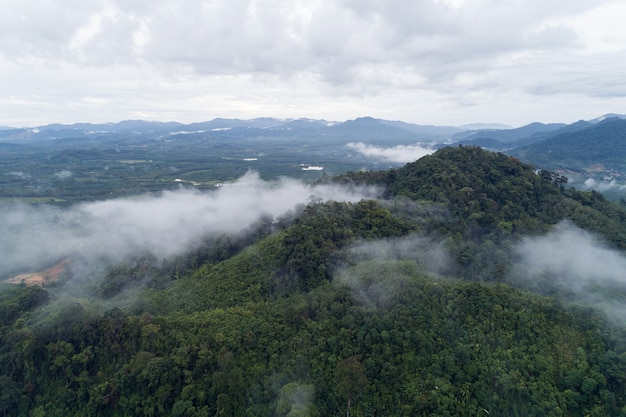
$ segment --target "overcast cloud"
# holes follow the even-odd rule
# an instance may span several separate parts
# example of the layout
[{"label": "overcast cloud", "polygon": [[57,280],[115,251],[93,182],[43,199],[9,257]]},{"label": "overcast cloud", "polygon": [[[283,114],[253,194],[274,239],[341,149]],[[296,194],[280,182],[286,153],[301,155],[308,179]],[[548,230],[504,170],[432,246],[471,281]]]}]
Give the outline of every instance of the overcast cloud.
[{"label": "overcast cloud", "polygon": [[35,125],[49,122],[112,121],[136,118],[189,122],[221,117],[307,117],[340,120],[368,116],[427,124],[459,124],[477,122],[497,122],[518,125],[533,121],[564,122],[593,118],[607,112],[619,112],[626,104],[626,28],[621,18],[626,15],[626,2],[606,0],[386,0],[264,0],[179,0],[96,0],[87,2],[75,0],[0,0],[0,76],[3,81],[0,91],[0,125]]}]

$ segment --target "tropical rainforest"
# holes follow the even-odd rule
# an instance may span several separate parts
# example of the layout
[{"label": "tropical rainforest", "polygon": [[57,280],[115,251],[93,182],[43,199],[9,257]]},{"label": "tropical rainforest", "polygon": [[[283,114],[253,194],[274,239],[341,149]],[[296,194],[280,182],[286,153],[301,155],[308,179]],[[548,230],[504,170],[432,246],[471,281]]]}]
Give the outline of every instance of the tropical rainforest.
[{"label": "tropical rainforest", "polygon": [[[323,177],[320,181],[348,186],[375,185],[383,189],[382,198],[351,203],[312,201],[277,219],[266,218],[242,234],[210,236],[190,252],[162,260],[146,252],[109,267],[102,279],[93,280],[88,295],[64,297],[64,287],[72,283],[71,276],[45,287],[3,284],[0,294],[0,413],[4,416],[489,416],[626,416],[626,328],[620,304],[626,299],[626,287],[618,280],[622,271],[605,271],[626,249],[626,209],[595,192],[583,192],[567,186],[567,178],[554,172],[537,169],[509,156],[471,146],[447,147],[400,168]],[[601,247],[574,253],[560,269],[549,266],[573,246],[589,238]],[[571,267],[587,253],[600,254],[589,262],[598,279]],[[563,232],[565,239],[545,238]]]}]

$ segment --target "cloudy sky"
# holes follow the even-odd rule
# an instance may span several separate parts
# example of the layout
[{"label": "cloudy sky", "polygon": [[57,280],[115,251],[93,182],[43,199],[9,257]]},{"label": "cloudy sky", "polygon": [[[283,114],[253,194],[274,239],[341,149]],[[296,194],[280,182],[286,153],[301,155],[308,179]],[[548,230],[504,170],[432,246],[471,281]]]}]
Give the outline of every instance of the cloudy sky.
[{"label": "cloudy sky", "polygon": [[569,122],[596,117],[608,112],[623,113],[626,106],[626,2],[619,0],[134,0],[0,0],[0,125],[31,126],[53,122],[106,122],[130,119],[201,121],[219,117],[249,118],[266,116],[284,118],[310,117],[338,121],[367,116],[425,124],[454,125],[477,122],[497,122],[518,126],[537,120],[545,122]]}]

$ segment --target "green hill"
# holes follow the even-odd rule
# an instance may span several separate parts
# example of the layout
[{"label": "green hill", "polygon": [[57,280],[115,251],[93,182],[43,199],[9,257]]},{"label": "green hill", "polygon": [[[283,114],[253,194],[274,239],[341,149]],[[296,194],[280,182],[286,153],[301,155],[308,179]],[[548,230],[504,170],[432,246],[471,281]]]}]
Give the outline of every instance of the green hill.
[{"label": "green hill", "polygon": [[513,158],[472,147],[446,148],[394,171],[347,174],[327,181],[384,185],[386,199],[353,203],[317,203],[258,227],[247,236],[213,238],[192,254],[160,261],[148,255],[110,270],[94,289],[92,296],[78,299],[62,298],[62,288],[7,287],[0,290],[0,410],[4,415],[165,416],[327,416],[331,415],[456,416],[618,416],[626,414],[626,327],[611,320],[606,310],[596,310],[549,282],[532,287],[543,294],[530,292],[514,275],[516,246],[526,238],[542,236],[564,220],[604,237],[607,247],[617,251],[626,247],[625,210],[596,194],[567,189],[565,179],[551,172],[535,170]]},{"label": "green hill", "polygon": [[619,169],[626,167],[626,120],[619,118],[609,118],[597,124],[582,130],[564,133],[557,136],[514,151],[515,156],[538,165],[578,170],[586,168],[592,165],[603,164],[608,168]]}]

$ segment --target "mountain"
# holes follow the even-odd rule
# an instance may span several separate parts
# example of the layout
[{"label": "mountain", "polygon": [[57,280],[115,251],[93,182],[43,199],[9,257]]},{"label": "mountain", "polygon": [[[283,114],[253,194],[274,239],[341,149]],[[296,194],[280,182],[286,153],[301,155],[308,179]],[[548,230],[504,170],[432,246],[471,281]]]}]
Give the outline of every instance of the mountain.
[{"label": "mountain", "polygon": [[503,143],[507,143],[529,137],[535,134],[549,132],[565,127],[567,125],[558,123],[546,124],[537,122],[517,128],[511,129],[483,130],[475,132],[470,131],[462,133],[456,135],[453,139],[458,138],[459,140],[470,141],[481,139],[494,139]]},{"label": "mountain", "polygon": [[470,124],[465,124],[457,127],[462,130],[502,130],[513,129],[512,126],[496,123],[472,123]]},{"label": "mountain", "polygon": [[380,120],[369,117],[363,117],[330,126],[325,133],[329,135],[354,139],[360,139],[370,141],[374,140],[378,142],[400,141],[402,142],[411,141],[416,142],[416,135],[409,131],[395,126],[389,125]]},{"label": "mountain", "polygon": [[565,168],[575,170],[583,169],[596,164],[604,165],[608,168],[622,169],[626,168],[626,120],[619,118],[608,118],[594,125],[579,130],[569,131],[511,152],[515,156],[540,166],[548,166],[556,168]]},{"label": "mountain", "polygon": [[458,128],[442,126],[425,126],[395,121],[388,121],[367,117],[341,122],[329,122],[324,120],[259,118],[248,120],[218,118],[209,121],[186,124],[174,122],[158,122],[138,120],[131,120],[115,123],[93,124],[89,123],[61,124],[53,124],[26,129],[14,129],[0,130],[0,141],[8,141],[17,142],[74,138],[113,137],[118,134],[141,135],[155,139],[165,138],[171,135],[190,134],[202,134],[229,138],[238,138],[283,137],[309,139],[314,135],[325,140],[332,139],[354,141],[375,141],[380,144],[396,140],[402,143],[414,143],[418,141],[447,141],[451,135],[464,131]]},{"label": "mountain", "polygon": [[281,119],[267,118],[259,118],[247,120],[237,119],[231,119],[217,118],[206,122],[192,123],[184,126],[185,130],[194,131],[215,130],[215,131],[232,129],[236,128],[261,129],[266,129],[279,126],[285,123],[286,121]]},{"label": "mountain", "polygon": [[335,124],[325,121],[321,120],[305,119],[298,119],[296,120],[292,120],[278,126],[272,127],[275,129],[300,130],[319,130],[324,129],[330,125]]},{"label": "mountain", "polygon": [[332,138],[358,141],[363,140],[367,141],[374,140],[379,144],[394,140],[404,144],[408,144],[417,142],[467,144],[481,144],[486,139],[499,141],[502,145],[490,141],[496,149],[510,149],[544,139],[563,129],[582,124],[595,124],[611,117],[624,117],[616,114],[608,114],[587,122],[581,121],[571,125],[557,123],[545,124],[536,122],[519,128],[513,128],[499,124],[467,124],[459,127],[424,125],[364,117],[342,122],[330,122],[325,120],[260,118],[246,120],[218,118],[208,121],[186,124],[175,122],[164,122],[137,120],[128,120],[115,123],[96,124],[92,123],[52,124],[29,128],[0,128],[0,141],[18,142],[44,140],[56,140],[60,138],[90,138],[94,136],[105,137],[122,133],[127,134],[140,134],[157,139],[173,134],[189,134],[210,133],[224,137],[273,137],[310,138],[312,134],[325,139]]},{"label": "mountain", "polygon": [[[626,210],[595,193],[565,188],[565,179],[551,171],[538,171],[514,158],[473,147],[447,147],[404,166],[383,171],[353,172],[320,181],[327,187],[378,185],[385,198],[354,202],[314,201],[276,219],[265,218],[245,233],[209,236],[187,253],[164,260],[147,253],[130,254],[124,263],[101,267],[107,272],[101,277],[74,278],[47,288],[5,285],[0,292],[0,404],[4,415],[98,415],[231,416],[426,415],[620,416],[626,404],[626,329],[622,320],[624,296],[622,251],[626,248]],[[360,120],[356,125],[378,127],[374,120]]]},{"label": "mountain", "polygon": [[588,121],[591,123],[595,124],[611,118],[617,118],[626,119],[626,115],[617,114],[613,113],[610,113]]},{"label": "mountain", "polygon": [[517,129],[501,130],[496,131],[490,130],[474,132],[466,132],[455,135],[456,138],[466,137],[450,144],[440,145],[438,147],[463,145],[478,146],[494,151],[512,152],[512,150],[545,140],[563,133],[577,131],[593,126],[593,123],[582,120],[568,125],[556,124],[545,125],[540,123],[534,123]]},{"label": "mountain", "polygon": [[424,125],[420,125],[398,121],[394,121],[380,120],[385,124],[403,129],[414,133],[422,137],[430,139],[435,138],[448,138],[453,135],[461,132],[467,129],[461,127],[443,126]]},{"label": "mountain", "polygon": [[160,132],[175,129],[179,129],[183,124],[176,122],[161,122],[138,120],[127,120],[116,123],[95,124],[89,123],[78,123],[66,125],[62,124],[53,124],[36,127],[39,132],[52,131],[63,132],[74,131],[79,131],[87,133],[98,132],[124,132],[145,133]]}]

